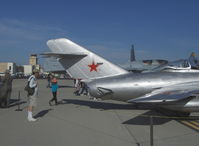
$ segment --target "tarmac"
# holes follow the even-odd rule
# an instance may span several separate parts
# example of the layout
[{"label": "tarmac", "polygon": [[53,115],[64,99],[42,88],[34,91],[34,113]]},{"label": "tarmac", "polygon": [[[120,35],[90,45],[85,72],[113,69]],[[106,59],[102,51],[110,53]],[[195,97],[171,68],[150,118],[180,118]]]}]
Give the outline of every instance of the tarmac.
[{"label": "tarmac", "polygon": [[[58,97],[60,104],[56,106],[49,106],[48,101],[52,98],[52,94],[50,88],[46,88],[47,80],[38,80],[39,84],[39,90],[38,105],[34,110],[34,115],[38,120],[35,122],[28,122],[27,117],[27,100],[26,93],[24,90],[26,80],[20,79],[16,79],[13,81],[12,102],[11,107],[4,109],[0,108],[0,144],[3,146],[81,146],[150,146],[150,116],[153,116],[153,132],[154,146],[199,146],[199,113],[194,113],[191,115],[191,119],[171,117],[165,116],[159,112],[143,109],[138,109],[134,106],[127,103],[115,101],[96,101],[92,100],[87,96],[76,96],[73,94],[74,90],[72,80],[58,80],[60,88],[58,90]],[[19,96],[19,90],[20,92],[20,101],[17,100]],[[15,111],[20,108],[23,111]],[[16,106],[20,102],[20,107]]]}]

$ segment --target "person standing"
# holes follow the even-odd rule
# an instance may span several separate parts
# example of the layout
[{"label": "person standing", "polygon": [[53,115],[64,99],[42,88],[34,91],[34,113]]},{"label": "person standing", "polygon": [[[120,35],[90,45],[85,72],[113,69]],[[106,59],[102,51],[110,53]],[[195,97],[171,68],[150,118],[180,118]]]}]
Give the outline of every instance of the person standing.
[{"label": "person standing", "polygon": [[54,77],[52,80],[51,88],[53,96],[53,98],[49,101],[49,105],[52,106],[52,102],[55,101],[55,105],[59,104],[58,103],[57,98],[57,90],[59,87],[57,83],[57,79]]},{"label": "person standing", "polygon": [[7,70],[6,69],[5,74],[4,78],[3,76],[1,80],[3,85],[1,90],[2,94],[1,92],[2,96],[2,100],[1,104],[3,104],[3,107],[8,107],[10,102],[10,100],[12,89],[12,84],[13,78],[12,78],[9,70]]},{"label": "person standing", "polygon": [[85,82],[81,82],[81,90],[79,94],[81,95],[85,94],[83,95],[88,95],[88,88],[86,83]]},{"label": "person standing", "polygon": [[196,53],[192,52],[189,58],[190,66],[191,64],[191,69],[199,69],[198,61]]},{"label": "person standing", "polygon": [[81,79],[76,79],[75,88],[74,94],[77,96],[80,96],[81,83]]},{"label": "person standing", "polygon": [[37,79],[39,76],[39,71],[38,69],[34,69],[33,71],[33,75],[29,77],[28,82],[29,82],[29,86],[33,91],[32,93],[28,93],[28,98],[29,102],[28,109],[28,121],[36,121],[35,117],[34,119],[32,115],[33,111],[33,108],[36,107],[37,103],[38,89],[38,84]]},{"label": "person standing", "polygon": [[52,75],[49,73],[47,77],[48,84],[47,87],[48,88],[52,87],[51,86],[51,81]]}]

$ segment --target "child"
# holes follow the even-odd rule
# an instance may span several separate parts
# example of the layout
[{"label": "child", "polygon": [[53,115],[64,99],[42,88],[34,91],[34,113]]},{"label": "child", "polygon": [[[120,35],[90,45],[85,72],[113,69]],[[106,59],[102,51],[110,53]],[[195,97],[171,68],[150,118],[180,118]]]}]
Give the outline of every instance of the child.
[{"label": "child", "polygon": [[53,98],[49,101],[49,105],[52,106],[51,102],[54,101],[55,101],[56,106],[58,104],[57,99],[57,89],[59,88],[57,83],[57,79],[54,77],[52,80],[51,91],[52,89]]}]

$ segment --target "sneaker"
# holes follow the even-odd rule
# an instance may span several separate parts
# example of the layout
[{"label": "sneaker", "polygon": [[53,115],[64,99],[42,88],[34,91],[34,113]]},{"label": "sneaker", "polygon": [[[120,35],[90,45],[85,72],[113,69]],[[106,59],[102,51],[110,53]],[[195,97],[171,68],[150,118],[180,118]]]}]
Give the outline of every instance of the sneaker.
[{"label": "sneaker", "polygon": [[97,98],[94,97],[93,99],[94,101],[98,101]]},{"label": "sneaker", "polygon": [[38,119],[28,117],[28,121],[30,122],[34,122]]}]

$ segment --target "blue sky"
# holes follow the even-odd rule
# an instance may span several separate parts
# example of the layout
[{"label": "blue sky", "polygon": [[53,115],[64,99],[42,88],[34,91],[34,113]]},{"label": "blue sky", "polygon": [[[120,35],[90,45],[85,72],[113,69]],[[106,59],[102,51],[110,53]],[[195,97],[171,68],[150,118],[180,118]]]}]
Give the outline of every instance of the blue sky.
[{"label": "blue sky", "polygon": [[13,0],[1,0],[0,9],[0,61],[6,61],[15,62],[18,64],[28,64],[28,56],[32,53],[41,53],[49,50],[45,42],[50,39],[65,37],[89,49],[115,63],[123,63],[128,62],[131,45],[134,43],[137,59],[163,59],[174,60],[188,57],[192,51],[196,52],[199,56],[199,0],[17,0],[19,1]]}]

